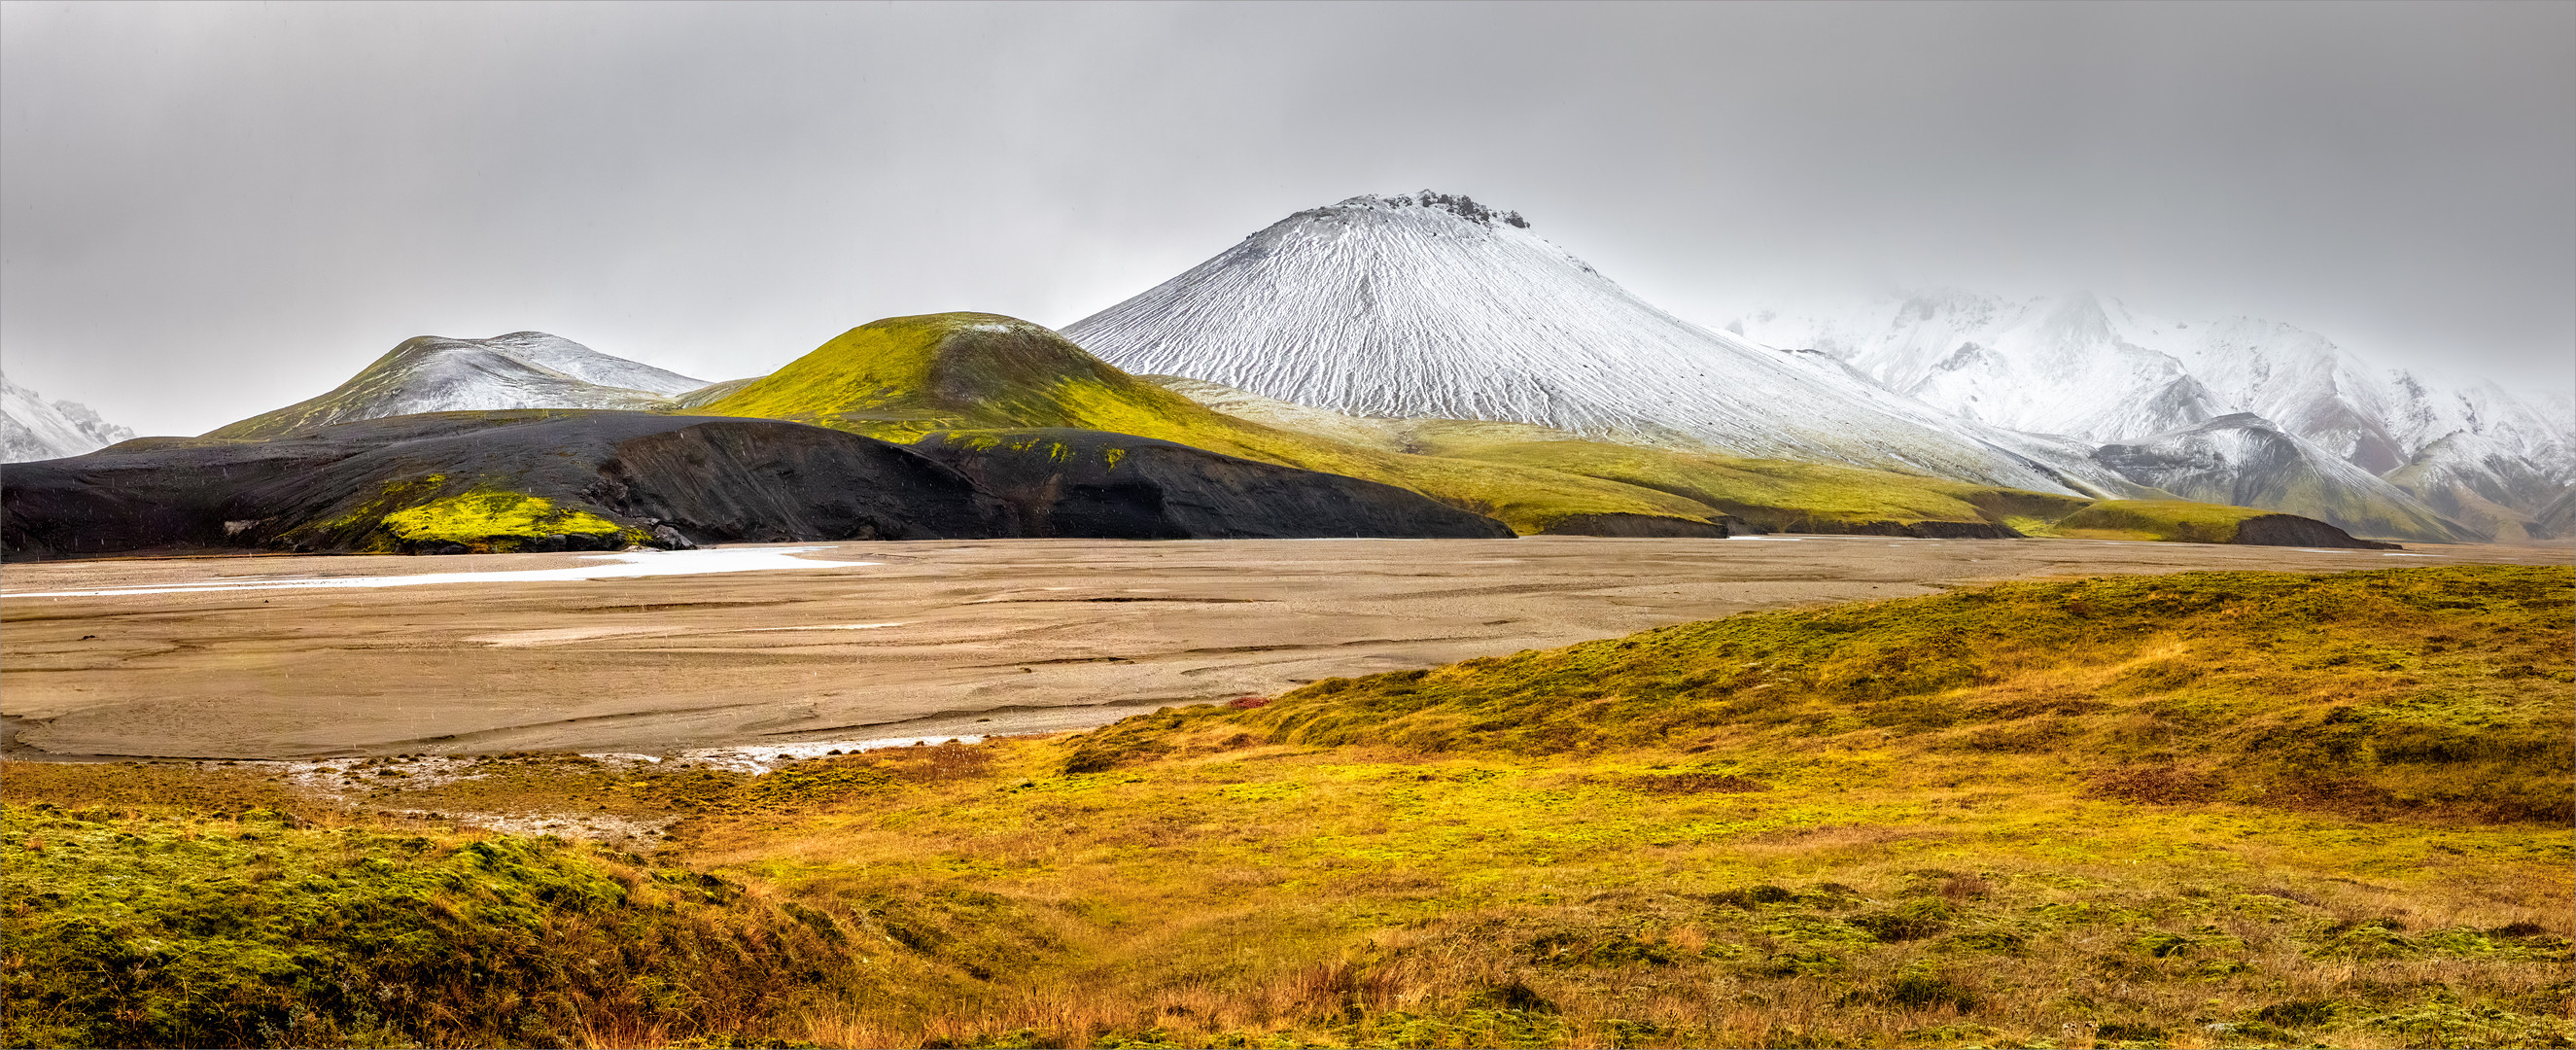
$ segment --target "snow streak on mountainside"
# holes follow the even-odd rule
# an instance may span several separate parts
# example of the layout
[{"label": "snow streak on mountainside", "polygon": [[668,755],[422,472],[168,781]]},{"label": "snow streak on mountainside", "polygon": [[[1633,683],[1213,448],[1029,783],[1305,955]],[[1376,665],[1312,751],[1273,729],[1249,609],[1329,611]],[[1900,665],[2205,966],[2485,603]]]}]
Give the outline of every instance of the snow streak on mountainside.
[{"label": "snow streak on mountainside", "polygon": [[1727,327],[1765,345],[1817,349],[1896,391],[1961,417],[2016,430],[2062,434],[2096,445],[2139,438],[2247,412],[2443,510],[2493,522],[2468,521],[2486,532],[2537,512],[2576,478],[2576,408],[2563,393],[2520,398],[2488,381],[2446,387],[2403,371],[2372,369],[2316,332],[2247,317],[2211,322],[2154,317],[2088,294],[2015,301],[1946,289],[1823,309],[1762,310]]},{"label": "snow streak on mountainside", "polygon": [[2036,456],[1987,439],[1986,430],[1916,405],[1814,356],[1774,350],[1691,325],[1645,303],[1567,252],[1531,233],[1517,216],[1427,191],[1417,197],[1360,197],[1293,215],[1163,284],[1064,329],[1066,336],[1129,373],[1187,376],[1359,416],[1452,418],[1530,423],[1635,444],[1704,444],[1735,455],[1842,462],[2046,491],[2104,491],[2088,477],[2119,483],[2079,456]]},{"label": "snow streak on mountainside", "polygon": [[0,373],[0,464],[78,456],[137,436],[127,427],[106,423],[95,411],[79,403],[58,400],[48,403],[35,392],[13,383]]},{"label": "snow streak on mountainside", "polygon": [[598,352],[559,337],[536,332],[518,332],[483,340],[423,336],[411,338],[332,391],[312,399],[219,428],[206,436],[240,438],[263,437],[340,422],[431,412],[530,408],[657,409],[669,406],[671,396],[704,387],[706,382]]}]

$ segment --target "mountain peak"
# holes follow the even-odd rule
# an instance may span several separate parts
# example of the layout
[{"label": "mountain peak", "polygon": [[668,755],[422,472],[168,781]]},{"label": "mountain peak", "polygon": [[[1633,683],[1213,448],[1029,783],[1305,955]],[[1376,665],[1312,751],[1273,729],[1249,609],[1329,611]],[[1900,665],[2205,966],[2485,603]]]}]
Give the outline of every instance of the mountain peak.
[{"label": "mountain peak", "polygon": [[[1935,474],[2024,488],[2059,490],[2067,483],[2023,454],[1999,448],[1983,432],[1867,384],[1821,356],[1776,352],[1681,320],[1649,304],[1504,213],[1463,197],[1428,191],[1399,197],[1361,197],[1295,214],[1162,284],[1067,327],[1064,334],[1110,364],[1137,374],[1178,375],[1355,416],[1516,422],[1641,444],[1685,442],[1747,456],[1820,460]],[[2088,460],[2068,459],[2064,468],[2109,478]]]}]

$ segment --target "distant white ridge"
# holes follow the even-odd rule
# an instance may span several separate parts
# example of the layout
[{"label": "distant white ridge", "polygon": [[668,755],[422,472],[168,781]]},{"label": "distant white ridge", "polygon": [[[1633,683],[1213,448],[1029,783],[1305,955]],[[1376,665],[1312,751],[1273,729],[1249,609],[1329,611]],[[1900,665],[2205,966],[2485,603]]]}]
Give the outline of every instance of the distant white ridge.
[{"label": "distant white ridge", "polygon": [[[2373,368],[2317,333],[2279,322],[2248,318],[2189,320],[2157,316],[2087,293],[2016,300],[1959,290],[1933,289],[1857,302],[1752,310],[1728,326],[1768,345],[1816,349],[1895,391],[1966,419],[2000,427],[2067,435],[2096,446],[2137,441],[2244,413],[2397,487],[2424,506],[2482,533],[2511,537],[2576,482],[2576,408],[2564,391],[2509,391],[2489,380],[2446,384],[2403,370]],[[2318,476],[2321,484],[2376,498],[2389,496],[2383,488]],[[2250,469],[2240,456],[2227,471]]]},{"label": "distant white ridge", "polygon": [[707,386],[706,382],[593,350],[569,339],[524,330],[483,340],[420,336],[405,341],[335,389],[305,401],[218,429],[212,436],[270,436],[277,432],[368,419],[432,412],[551,408],[650,410],[668,407],[672,396]]},{"label": "distant white ridge", "polygon": [[130,428],[105,422],[94,410],[75,402],[59,400],[48,403],[35,392],[13,383],[0,373],[0,464],[78,456],[137,436]]}]

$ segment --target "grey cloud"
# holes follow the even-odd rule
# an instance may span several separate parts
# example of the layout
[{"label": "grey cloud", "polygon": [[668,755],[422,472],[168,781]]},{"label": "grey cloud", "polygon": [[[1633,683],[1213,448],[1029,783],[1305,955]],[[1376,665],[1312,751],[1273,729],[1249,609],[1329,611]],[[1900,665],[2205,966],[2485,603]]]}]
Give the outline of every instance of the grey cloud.
[{"label": "grey cloud", "polygon": [[723,378],[766,371],[851,325],[885,315],[972,307],[1063,325],[1196,263],[1289,211],[1362,193],[1444,188],[1522,211],[1545,234],[1659,304],[1712,325],[1754,296],[1932,282],[2040,293],[2089,287],[2167,314],[2260,314],[2320,330],[2388,365],[2423,364],[2565,387],[2576,337],[2576,5],[1534,5],[1476,6],[169,5],[15,3],[0,7],[0,345],[11,378],[155,432],[194,432],[321,391],[406,336],[541,329],[693,375]]}]

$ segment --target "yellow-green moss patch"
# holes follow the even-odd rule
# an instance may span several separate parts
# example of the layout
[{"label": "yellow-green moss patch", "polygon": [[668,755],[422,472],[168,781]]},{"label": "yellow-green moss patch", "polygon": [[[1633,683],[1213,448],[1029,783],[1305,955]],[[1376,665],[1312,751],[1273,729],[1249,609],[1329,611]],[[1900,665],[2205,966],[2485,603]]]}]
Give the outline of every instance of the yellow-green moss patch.
[{"label": "yellow-green moss patch", "polygon": [[383,524],[398,538],[409,541],[484,542],[499,538],[533,538],[574,533],[600,535],[620,533],[621,525],[582,510],[559,508],[549,499],[524,493],[484,490],[448,497],[384,515]]}]

